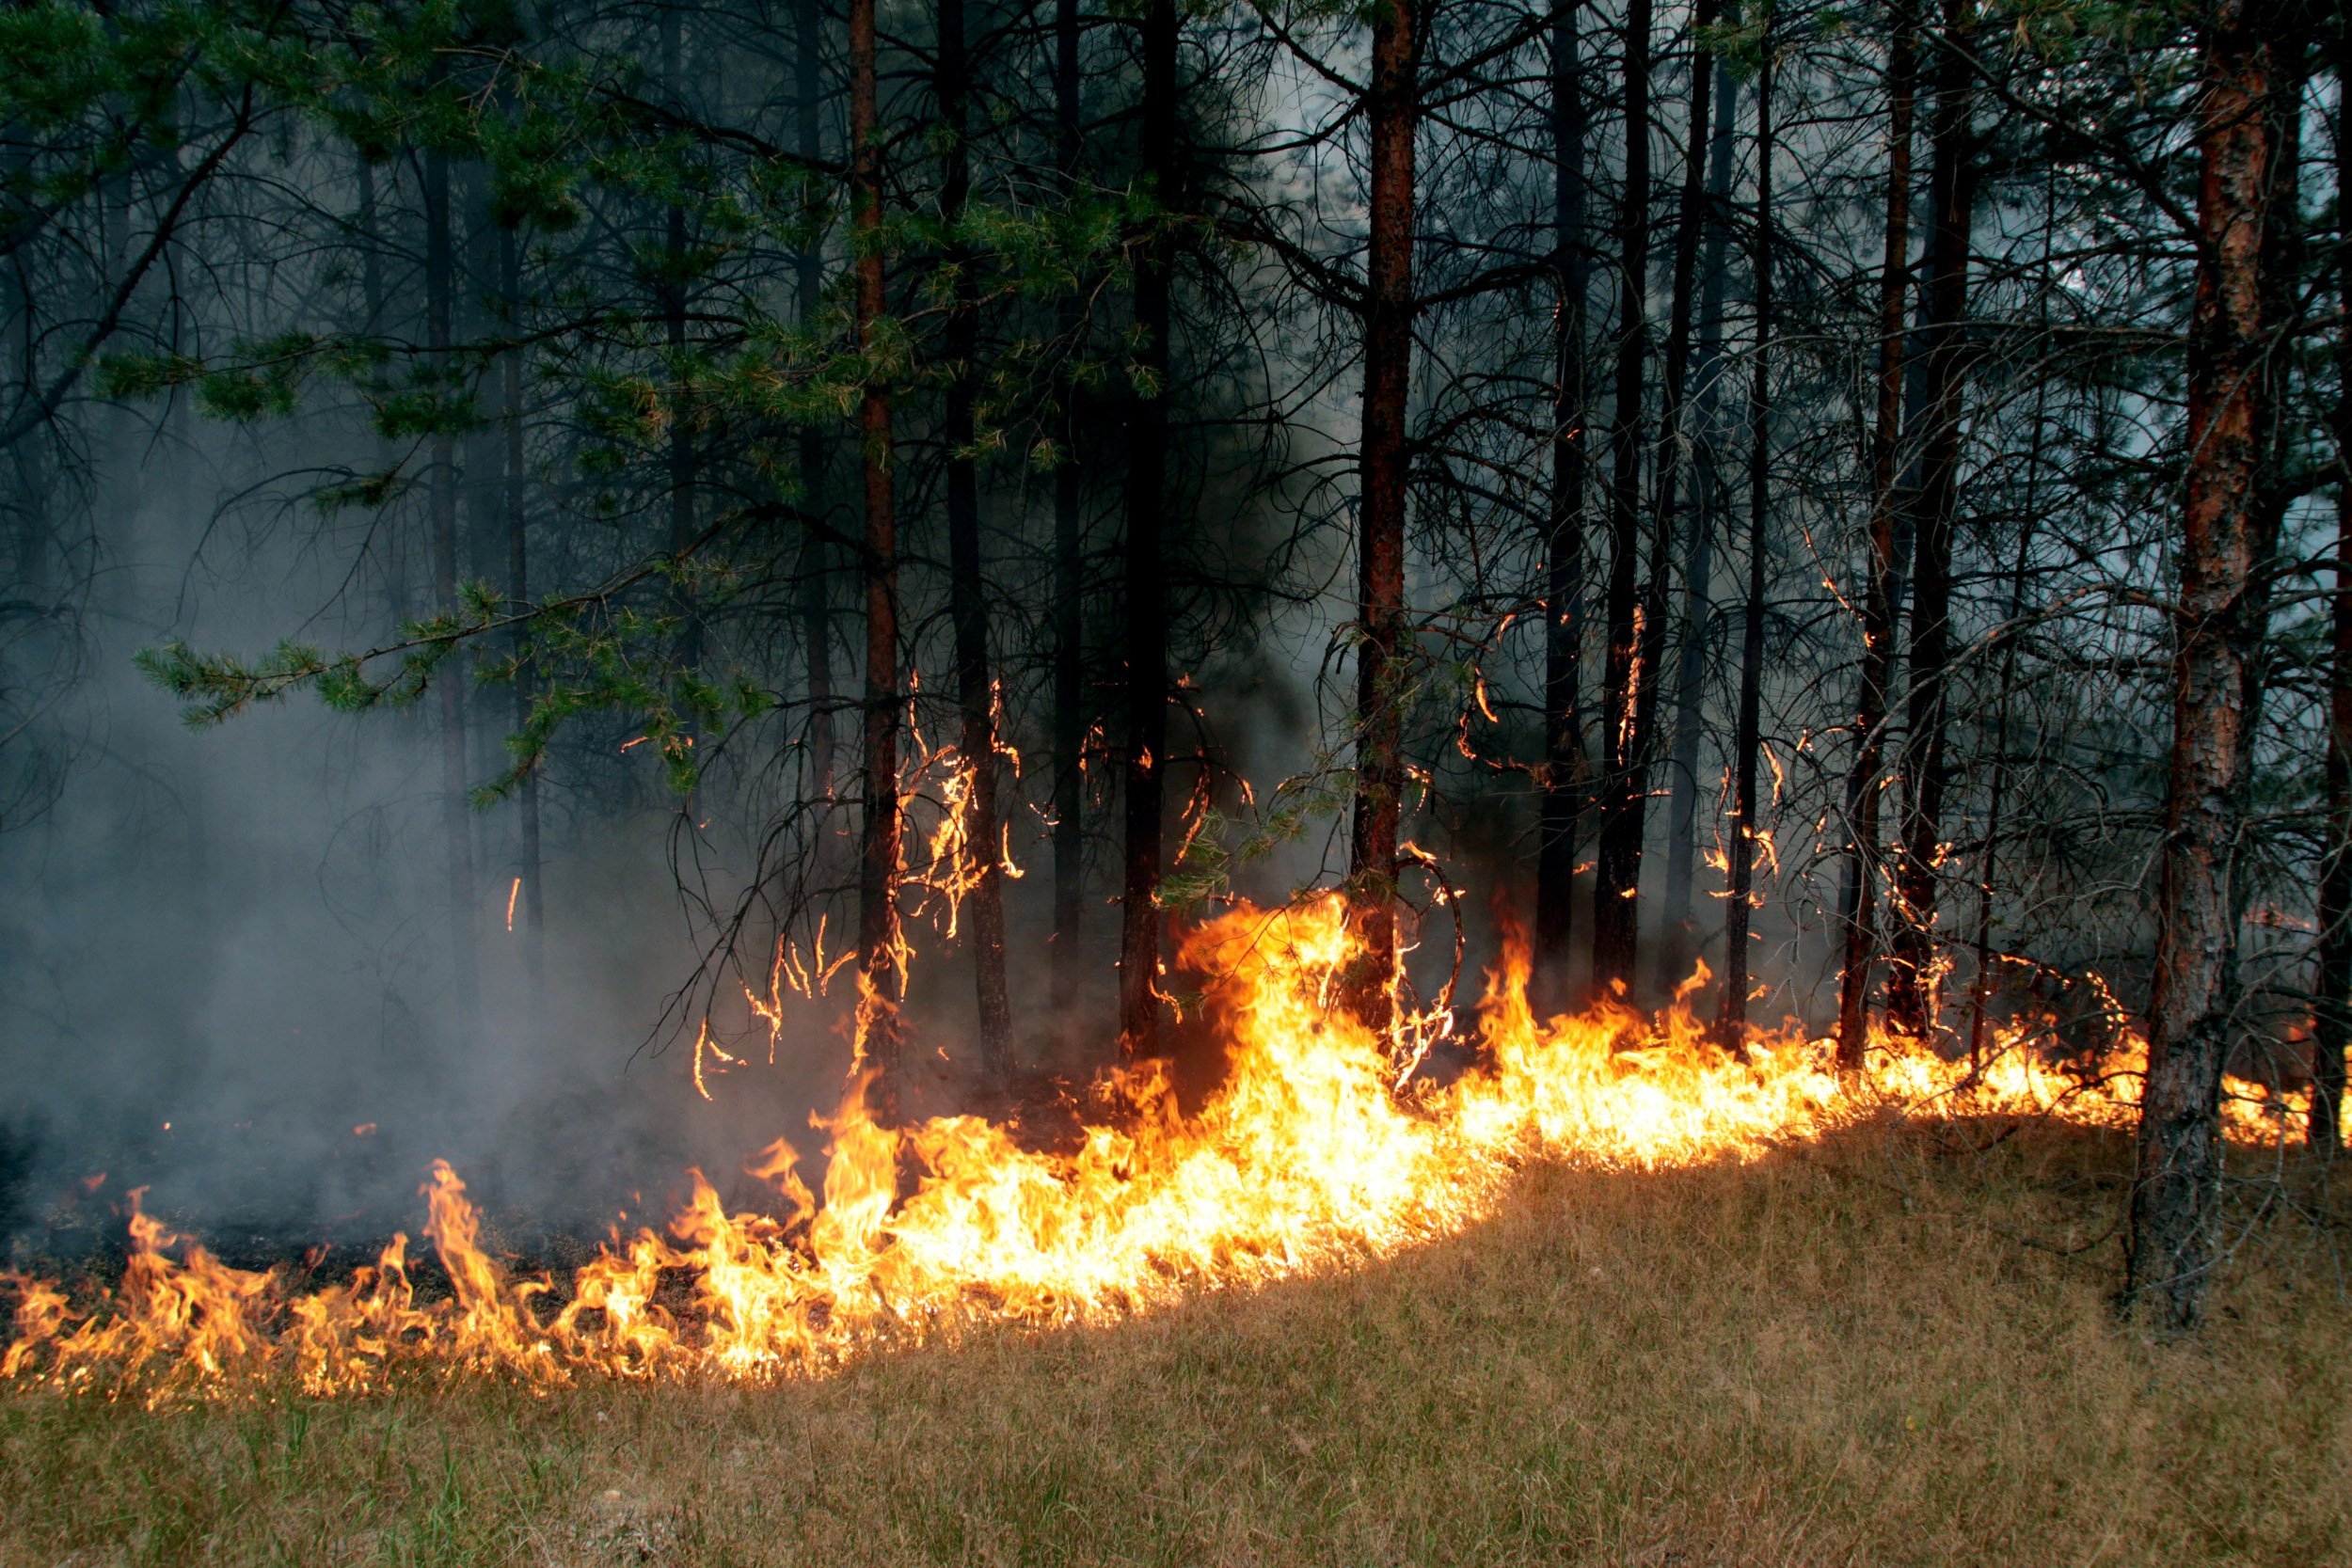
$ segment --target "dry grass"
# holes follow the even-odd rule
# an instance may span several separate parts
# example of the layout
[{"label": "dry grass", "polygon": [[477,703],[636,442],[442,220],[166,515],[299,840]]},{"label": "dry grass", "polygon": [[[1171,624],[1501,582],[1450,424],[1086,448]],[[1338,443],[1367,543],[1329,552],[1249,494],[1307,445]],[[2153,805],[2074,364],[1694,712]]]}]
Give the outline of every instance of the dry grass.
[{"label": "dry grass", "polygon": [[503,1386],[417,1390],[364,1402],[169,1412],[0,1398],[0,1564],[297,1564],[1518,1563],[2328,1563],[2352,1560],[2352,1432],[2344,1401],[2352,1319],[2321,1230],[2277,1221],[2240,1252],[2201,1343],[2160,1345],[2112,1319],[2113,1242],[2067,1257],[2018,1240],[2095,1242],[2116,1208],[2113,1144],[2043,1132],[1961,1157],[1910,1132],[1751,1165],[1642,1176],[1534,1168],[1503,1214],[1473,1232],[1346,1276],[1217,1298],[1115,1330],[1020,1334],[881,1358],[828,1382],[761,1390],[596,1386],[540,1399]]}]

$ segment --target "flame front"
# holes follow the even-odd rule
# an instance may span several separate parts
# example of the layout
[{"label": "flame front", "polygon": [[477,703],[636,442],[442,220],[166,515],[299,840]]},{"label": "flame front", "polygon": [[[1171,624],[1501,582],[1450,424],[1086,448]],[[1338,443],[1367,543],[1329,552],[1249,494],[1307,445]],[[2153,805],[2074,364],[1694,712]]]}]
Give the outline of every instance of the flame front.
[{"label": "flame front", "polygon": [[[24,1384],[162,1399],[237,1389],[289,1373],[314,1394],[362,1390],[407,1370],[487,1370],[547,1386],[592,1375],[763,1379],[824,1371],[880,1345],[954,1337],[986,1323],[1101,1323],[1197,1291],[1350,1264],[1458,1228],[1491,1207],[1520,1160],[1555,1154],[1642,1167],[1751,1155],[1884,1108],[2055,1115],[2084,1125],[2129,1126],[2141,1063],[2131,1046],[2088,1079],[2051,1069],[2013,1037],[1979,1075],[1903,1038],[1881,1038],[1865,1077],[1840,1082],[1825,1041],[1753,1030],[1740,1053],[1718,1050],[1686,1006],[1702,974],[1656,1017],[1608,1004],[1579,1016],[1535,1017],[1524,942],[1511,939],[1479,1005],[1478,1063],[1450,1083],[1392,1091],[1394,1048],[1329,1005],[1350,942],[1343,903],[1329,896],[1280,911],[1238,909],[1188,933],[1181,961],[1215,978],[1206,1006],[1232,1053],[1228,1080],[1194,1115],[1180,1117],[1164,1079],[1144,1069],[1114,1085],[1127,1111],[1063,1154],[1024,1148],[1005,1127],[964,1116],[895,1131],[868,1116],[861,1076],[830,1119],[819,1204],[781,1140],[748,1169],[778,1191],[780,1213],[729,1213],[702,1174],[666,1232],[616,1233],[568,1282],[511,1278],[480,1246],[476,1215],[454,1171],[437,1162],[425,1189],[430,1240],[453,1285],[448,1298],[419,1302],[400,1235],[347,1285],[296,1291],[282,1273],[232,1270],[133,1209],[130,1260],[119,1287],[84,1306],[52,1282],[15,1275],[14,1334],[0,1376]],[[2233,1133],[2275,1138],[2290,1105],[2232,1100]]]}]

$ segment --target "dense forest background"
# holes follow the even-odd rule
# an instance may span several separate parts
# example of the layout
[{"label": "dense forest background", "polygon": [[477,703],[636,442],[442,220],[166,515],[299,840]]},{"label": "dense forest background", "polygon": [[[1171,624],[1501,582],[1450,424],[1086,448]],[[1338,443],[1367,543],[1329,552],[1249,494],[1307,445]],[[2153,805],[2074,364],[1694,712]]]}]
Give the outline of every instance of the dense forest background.
[{"label": "dense forest background", "polygon": [[2137,1026],[2154,1050],[2137,1276],[2197,1278],[2219,1071],[2319,1088],[2312,1139],[2332,1148],[2352,972],[2352,602],[2339,597],[2352,272],[2341,231],[2343,31],[2332,10],[2239,0],[1260,4],[25,4],[0,13],[0,1227],[55,1243],[103,1169],[214,1225],[366,1224],[432,1153],[458,1159],[494,1208],[587,1220],[695,1160],[720,1170],[830,1094],[855,1048],[891,1115],[1033,1106],[1119,1060],[1186,1052],[1190,975],[1162,972],[1174,925],[1223,899],[1342,887],[1368,952],[1340,1006],[1405,1039],[1524,922],[1547,1006],[1689,996],[1723,1037],[1792,1017],[1856,1060],[1875,1029],[2091,1058]]}]

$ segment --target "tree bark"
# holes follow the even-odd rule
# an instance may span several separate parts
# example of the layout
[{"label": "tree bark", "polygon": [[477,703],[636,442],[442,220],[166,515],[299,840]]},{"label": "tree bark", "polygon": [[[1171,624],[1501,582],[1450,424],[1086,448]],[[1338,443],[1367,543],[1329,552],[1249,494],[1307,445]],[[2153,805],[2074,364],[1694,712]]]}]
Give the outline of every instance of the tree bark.
[{"label": "tree bark", "polygon": [[2186,1332],[2199,1324],[2217,1250],[2223,1155],[2218,1100],[2239,999],[2237,944],[2246,888],[2236,870],[2247,823],[2279,507],[2265,493],[2284,373],[2278,343],[2285,280],[2275,264],[2292,224],[2293,138],[2298,111],[2295,8],[2249,0],[2215,0],[2201,20],[2199,257],[2188,347],[2187,473],[2173,672],[2173,726],[2149,1024],[2149,1069],[2141,1113],[2127,1248],[2126,1301],[2154,1309],[2168,1329]]},{"label": "tree bark", "polygon": [[[503,450],[502,499],[508,546],[509,598],[518,614],[529,608],[528,489],[522,350],[511,348],[501,357]],[[542,880],[541,807],[536,768],[522,775],[516,793],[518,825],[517,889],[523,915],[526,968],[534,994],[544,988],[545,906]],[[528,627],[518,622],[515,633],[515,722],[518,733],[527,725],[535,701],[535,676],[529,656]],[[501,228],[499,237],[501,290],[510,326],[517,321],[520,294],[520,242],[515,229]]]},{"label": "tree bark", "polygon": [[1371,80],[1366,102],[1370,140],[1369,219],[1359,522],[1358,740],[1349,871],[1349,922],[1359,949],[1343,983],[1343,1006],[1384,1041],[1393,1027],[1398,976],[1394,897],[1403,784],[1401,689],[1405,677],[1403,561],[1408,461],[1406,437],[1412,330],[1418,30],[1417,0],[1383,0],[1373,15]]},{"label": "tree bark", "polygon": [[1861,1069],[1867,1044],[1867,1008],[1874,953],[1874,885],[1879,850],[1881,779],[1884,724],[1896,650],[1898,573],[1896,540],[1909,274],[1914,124],[1917,72],[1915,0],[1896,0],[1888,68],[1888,151],[1883,254],[1879,293],[1877,396],[1871,442],[1871,507],[1868,528],[1869,563],[1862,626],[1863,648],[1854,724],[1854,761],[1845,787],[1845,818],[1851,836],[1841,893],[1841,924],[1844,935],[1836,1058],[1842,1071]]},{"label": "tree bark", "polygon": [[[479,1006],[475,920],[475,883],[468,795],[467,719],[460,657],[453,652],[438,676],[443,819],[453,985],[461,1030],[472,1031]],[[455,371],[452,351],[455,257],[452,230],[450,173],[446,153],[430,149],[424,159],[423,202],[425,221],[426,347],[439,390],[447,392]],[[458,594],[457,448],[453,435],[440,427],[430,439],[428,496],[436,603],[442,611],[455,610]]]},{"label": "tree bark", "polygon": [[973,259],[957,233],[971,189],[968,138],[971,71],[963,0],[939,0],[936,94],[944,127],[941,214],[949,236],[946,262],[955,275],[945,337],[949,376],[943,434],[947,450],[946,488],[951,596],[961,724],[960,748],[962,766],[970,771],[966,846],[975,878],[969,895],[982,1074],[995,1086],[1009,1083],[1011,1073],[1011,1029],[1006,974],[993,694],[989,652],[989,618],[982,562],[977,471],[975,456],[975,385],[978,320]]},{"label": "tree bark", "polygon": [[1687,588],[1681,646],[1676,667],[1676,705],[1668,792],[1668,860],[1664,881],[1663,937],[1659,952],[1657,988],[1668,991],[1684,980],[1697,953],[1693,911],[1698,759],[1703,724],[1707,643],[1711,614],[1711,577],[1724,489],[1715,464],[1723,436],[1718,380],[1729,235],[1720,215],[1730,190],[1735,135],[1736,84],[1730,71],[1718,71],[1716,82],[1697,346],[1694,355],[1698,426],[1706,458],[1695,467],[1693,501],[1682,542]]},{"label": "tree bark", "polygon": [[1586,461],[1582,442],[1585,409],[1585,313],[1591,280],[1584,236],[1584,145],[1589,131],[1580,76],[1579,0],[1553,0],[1549,46],[1553,175],[1554,382],[1551,411],[1549,510],[1545,545],[1545,754],[1541,778],[1534,976],[1538,1004],[1549,1011],[1568,1006],[1574,887],[1584,769],[1580,691]]},{"label": "tree bark", "polygon": [[[1054,886],[1051,996],[1056,1008],[1067,1008],[1075,999],[1080,975],[1084,891],[1085,674],[1081,492],[1073,404],[1078,394],[1074,383],[1064,383],[1063,456],[1055,472],[1055,638],[1053,707],[1056,817],[1052,840]],[[1082,146],[1080,16],[1077,0],[1055,0],[1057,170],[1065,199],[1075,195]],[[1057,305],[1057,328],[1064,344],[1072,344],[1081,328],[1081,304],[1073,292]]]},{"label": "tree bark", "polygon": [[1610,494],[1611,566],[1607,588],[1602,792],[1593,904],[1592,983],[1596,993],[1630,987],[1635,977],[1639,927],[1638,895],[1645,820],[1643,770],[1637,761],[1646,738],[1638,733],[1644,634],[1636,581],[1641,545],[1640,475],[1645,448],[1643,405],[1649,340],[1647,305],[1650,174],[1649,60],[1652,10],[1650,0],[1628,0],[1625,53],[1626,144],[1618,233],[1620,285]]},{"label": "tree bark", "polygon": [[1978,871],[1979,899],[1971,983],[1968,1053],[1972,1073],[1982,1071],[1992,978],[1992,934],[1998,856],[2010,774],[2007,752],[2018,663],[2019,641],[2014,631],[2023,610],[2033,541],[2039,518],[2037,504],[2043,444],[2042,394],[2038,390],[2025,492],[2024,522],[2010,577],[2004,625],[2007,630],[2000,673],[1993,740],[1993,763],[1983,842]]},{"label": "tree bark", "polygon": [[[2347,1048],[2352,1048],[2352,245],[2340,236],[2336,261],[2339,301],[2346,325],[2338,326],[2334,345],[2339,386],[2333,416],[2338,474],[2336,488],[2337,532],[2328,695],[2329,721],[2326,765],[2326,835],[2320,879],[2317,1006],[2314,1009],[2312,1096],[2307,1132],[2312,1150],[2331,1161],[2343,1147],[2342,1108],[2347,1082]],[[2332,46],[2339,98],[2334,136],[2336,187],[2341,207],[2352,179],[2352,40],[2340,22]]]},{"label": "tree bark", "polygon": [[1968,47],[1975,22],[1974,0],[1946,0],[1936,72],[1930,186],[1934,216],[1929,259],[1926,403],[1917,526],[1914,546],[1905,746],[1899,763],[1904,788],[1902,840],[1897,867],[1888,1002],[1889,1022],[1905,1033],[1923,1036],[1938,1022],[1935,948],[1943,797],[1947,781],[1947,687],[1950,648],[1949,612],[1968,351],[1964,337],[1976,180],[1972,120],[1974,90]]},{"label": "tree bark", "polygon": [[[835,680],[833,664],[832,570],[834,551],[821,528],[807,528],[802,543],[801,609],[807,675],[809,774],[816,797],[831,800],[835,787]],[[796,129],[798,151],[813,165],[822,156],[819,109],[822,17],[818,0],[799,0],[794,8]],[[797,435],[797,453],[802,506],[812,517],[825,515],[825,444],[822,433],[812,424]],[[812,239],[794,256],[797,320],[805,328],[812,325],[820,307],[822,288],[822,241]]]},{"label": "tree bark", "polygon": [[[1651,768],[1659,753],[1659,718],[1665,666],[1677,505],[1684,466],[1698,438],[1692,423],[1689,391],[1700,241],[1708,217],[1707,170],[1715,60],[1704,39],[1720,13],[1720,0],[1699,0],[1693,10],[1690,95],[1670,288],[1670,319],[1663,360],[1662,416],[1665,436],[1658,456],[1647,577],[1638,637],[1633,719],[1637,744],[1629,759],[1633,776],[1628,787],[1636,819],[1636,883],[1651,784]],[[1659,981],[1661,990],[1678,978],[1669,970]],[[1633,985],[1630,964],[1625,978]]]},{"label": "tree bark", "polygon": [[[1161,872],[1166,757],[1167,638],[1164,562],[1169,356],[1171,243],[1164,225],[1155,224],[1144,240],[1136,272],[1135,315],[1142,337],[1137,361],[1153,385],[1133,402],[1129,427],[1125,557],[1128,752],[1125,765],[1122,925],[1120,973],[1120,1026],[1122,1053],[1131,1060],[1159,1052],[1161,940],[1157,891]],[[1143,19],[1142,175],[1164,205],[1181,198],[1175,143],[1176,57],[1179,22],[1173,0],[1147,0]]]},{"label": "tree bark", "polygon": [[849,31],[853,248],[855,275],[853,322],[858,349],[868,360],[860,411],[865,522],[866,649],[859,941],[860,994],[857,1037],[860,1058],[872,1072],[867,1098],[874,1116],[887,1123],[898,1117],[900,1064],[899,1019],[901,942],[897,896],[902,825],[898,775],[898,718],[897,565],[893,418],[889,390],[871,359],[877,351],[877,325],[887,312],[882,235],[882,189],[876,0],[850,0]]},{"label": "tree bark", "polygon": [[1749,944],[1755,844],[1758,824],[1757,763],[1760,741],[1760,689],[1764,645],[1766,556],[1768,543],[1771,412],[1770,352],[1773,324],[1772,258],[1773,130],[1772,117],[1772,13],[1767,10],[1756,79],[1757,193],[1752,247],[1756,337],[1749,413],[1747,574],[1740,682],[1733,747],[1734,822],[1729,843],[1724,970],[1716,1026],[1717,1042],[1725,1050],[1738,1049],[1744,1037],[1749,983]]},{"label": "tree bark", "polygon": [[[672,555],[682,559],[695,543],[699,457],[691,417],[691,391],[682,364],[688,348],[687,217],[684,206],[672,203],[665,214],[662,292],[665,339],[675,366],[667,458],[671,513],[669,537]],[[674,101],[683,100],[684,83],[681,0],[672,0],[661,12],[660,34],[665,89]],[[702,661],[703,629],[691,592],[674,585],[670,611],[680,619],[675,654],[682,668],[692,673]]]}]

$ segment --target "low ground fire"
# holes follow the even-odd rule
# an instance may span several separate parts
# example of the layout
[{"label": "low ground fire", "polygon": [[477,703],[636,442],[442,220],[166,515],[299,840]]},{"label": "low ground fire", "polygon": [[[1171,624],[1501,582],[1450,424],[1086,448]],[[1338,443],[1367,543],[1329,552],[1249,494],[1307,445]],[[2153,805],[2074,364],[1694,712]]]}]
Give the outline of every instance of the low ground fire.
[{"label": "low ground fire", "polygon": [[[902,1130],[877,1125],[855,1079],[831,1118],[814,1193],[795,1148],[779,1139],[746,1166],[778,1195],[772,1212],[730,1212],[699,1171],[688,1204],[662,1230],[618,1231],[568,1279],[514,1276],[480,1244],[478,1217],[458,1173],[437,1162],[426,1183],[424,1237],[449,1275],[451,1292],[429,1300],[412,1285],[405,1235],[346,1283],[302,1291],[283,1270],[238,1270],[135,1209],[128,1266],[110,1291],[14,1275],[14,1335],[0,1370],[16,1384],[160,1402],[293,1386],[322,1396],[369,1390],[403,1375],[490,1373],[547,1386],[591,1378],[765,1380],[820,1373],[882,1345],[950,1338],[979,1324],[1093,1323],[1151,1309],[1191,1293],[1345,1266],[1459,1229],[1489,1210],[1515,1165],[1536,1154],[1644,1168],[1741,1158],[1870,1116],[2039,1116],[2121,1129],[2136,1115],[2142,1058],[2132,1045],[2088,1074],[2049,1065],[2026,1031],[2006,1036],[1980,1071],[1901,1037],[1881,1037],[1863,1078],[1840,1081],[1825,1040],[1753,1029],[1740,1053],[1719,1050],[1682,999],[1655,1016],[1613,1006],[1542,1020],[1530,1009],[1525,945],[1510,942],[1475,1011],[1476,1063],[1448,1083],[1393,1083],[1397,1052],[1330,1005],[1350,941],[1343,902],[1329,895],[1285,911],[1238,908],[1190,931],[1181,961],[1216,980],[1207,1006],[1232,1056],[1230,1076],[1192,1115],[1178,1115],[1162,1077],[1138,1072],[1116,1086],[1124,1113],[1087,1129],[1074,1153],[1025,1148],[1007,1127],[971,1117],[938,1117]],[[2273,1138],[2299,1113],[2244,1084],[2227,1110],[2237,1136]]]}]

